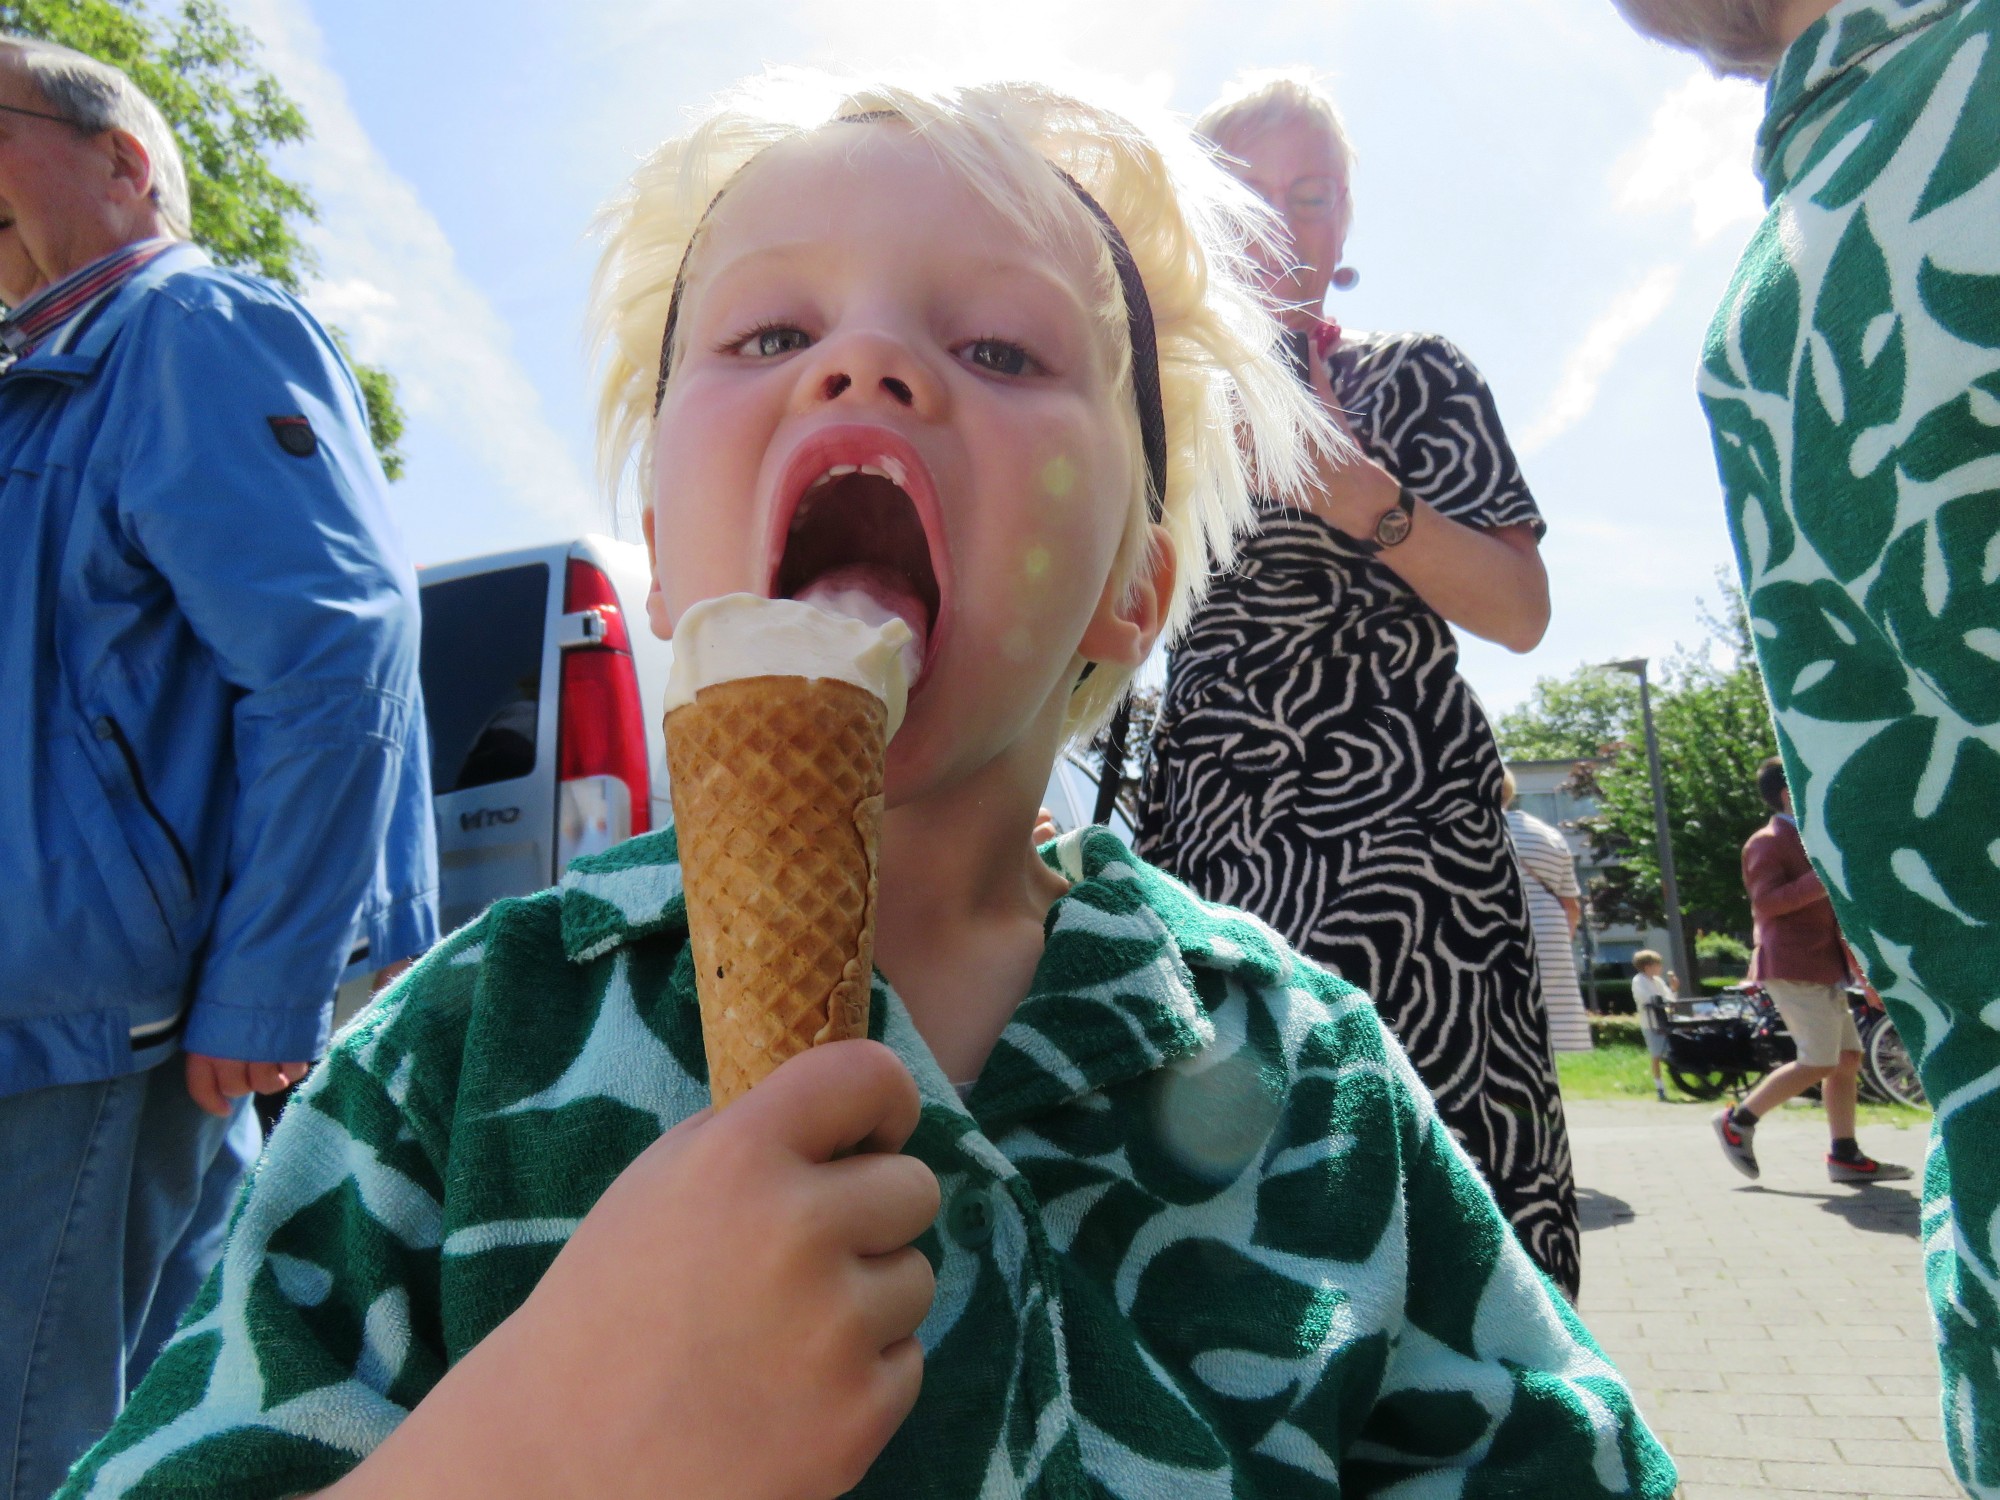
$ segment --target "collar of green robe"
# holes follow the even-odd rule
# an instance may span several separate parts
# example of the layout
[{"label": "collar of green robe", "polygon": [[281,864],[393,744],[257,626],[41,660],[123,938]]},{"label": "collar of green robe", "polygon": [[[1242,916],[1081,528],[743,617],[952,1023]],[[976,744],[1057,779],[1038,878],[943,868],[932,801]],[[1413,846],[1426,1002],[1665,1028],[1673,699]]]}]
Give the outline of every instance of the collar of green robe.
[{"label": "collar of green robe", "polygon": [[1769,84],[1764,121],[1757,137],[1754,168],[1765,188],[1767,204],[1786,188],[1803,154],[1789,151],[1794,130],[1807,116],[1845,96],[1872,72],[1871,59],[1887,45],[1964,7],[1970,0],[1841,0],[1788,48]]},{"label": "collar of green robe", "polygon": [[[986,1132],[1133,1079],[1199,1051],[1215,1038],[1210,1014],[1233,982],[1257,986],[1291,983],[1294,959],[1273,932],[1251,917],[1205,902],[1133,855],[1114,834],[1090,827],[1049,844],[1043,857],[1072,881],[1071,890],[1053,904],[1045,923],[1045,949],[1030,986],[966,1105]],[[628,945],[649,940],[684,941],[688,925],[675,837],[670,828],[573,862],[560,885],[562,940],[571,963],[592,963]],[[692,964],[681,963],[674,979],[687,981],[683,1003],[694,1003]]]}]

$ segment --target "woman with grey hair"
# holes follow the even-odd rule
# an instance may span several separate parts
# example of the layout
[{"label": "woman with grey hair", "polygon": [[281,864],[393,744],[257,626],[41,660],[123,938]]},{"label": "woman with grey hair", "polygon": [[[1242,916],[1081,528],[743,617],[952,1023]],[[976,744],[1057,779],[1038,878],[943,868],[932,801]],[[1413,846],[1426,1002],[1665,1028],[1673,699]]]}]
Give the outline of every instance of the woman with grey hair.
[{"label": "woman with grey hair", "polygon": [[1309,955],[1367,991],[1436,1097],[1442,1116],[1481,1167],[1528,1253],[1573,1297],[1579,1284],[1579,1240],[1567,1140],[1523,890],[1500,809],[1501,762],[1487,722],[1458,667],[1452,624],[1524,652],[1546,629],[1549,593],[1537,546],[1544,527],[1483,380],[1456,347],[1438,336],[1345,332],[1322,317],[1328,288],[1355,280],[1340,263],[1351,218],[1352,149],[1332,104],[1307,77],[1248,76],[1197,125],[1281,218],[1286,241],[1254,250],[1273,296],[1286,305],[1297,371],[1359,445],[1359,457],[1322,461],[1320,497],[1309,512],[1267,503],[1234,571],[1217,582],[1172,658],[1143,799],[1138,850],[1209,897],[1253,910]]},{"label": "woman with grey hair", "polygon": [[1824,12],[1831,4],[1797,0],[1612,0],[1637,30],[1657,39],[1699,54],[1718,75],[1764,80],[1769,77],[1786,48],[1791,34],[1804,29],[1803,22],[1793,27],[1786,22],[1793,13]]}]

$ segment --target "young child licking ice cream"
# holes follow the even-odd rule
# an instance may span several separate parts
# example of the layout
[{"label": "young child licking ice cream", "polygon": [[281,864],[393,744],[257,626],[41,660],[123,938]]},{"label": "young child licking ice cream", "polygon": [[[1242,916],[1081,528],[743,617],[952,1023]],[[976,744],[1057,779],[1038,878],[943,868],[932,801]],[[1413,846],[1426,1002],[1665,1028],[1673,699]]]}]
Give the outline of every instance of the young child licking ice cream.
[{"label": "young child licking ice cream", "polygon": [[[1198,900],[1097,829],[1032,854],[1026,836],[1059,748],[1103,720],[1156,640],[1176,626],[1247,516],[1246,465],[1273,490],[1296,484],[1316,429],[1240,260],[1259,210],[1189,142],[1034,85],[927,92],[777,78],[749,88],[644,164],[611,214],[598,294],[606,471],[644,484],[661,634],[728,595],[786,598],[910,632],[908,703],[887,750],[866,1039],[813,1046],[713,1113],[676,835],[661,831],[576,864],[555,891],[498,905],[443,943],[345,1034],[280,1123],[213,1280],[117,1426],[75,1471],[65,1495],[748,1497],[1670,1495],[1675,1477],[1617,1374],[1520,1248],[1363,996],[1296,956],[1256,921]],[[767,879],[814,888],[776,858]]]}]

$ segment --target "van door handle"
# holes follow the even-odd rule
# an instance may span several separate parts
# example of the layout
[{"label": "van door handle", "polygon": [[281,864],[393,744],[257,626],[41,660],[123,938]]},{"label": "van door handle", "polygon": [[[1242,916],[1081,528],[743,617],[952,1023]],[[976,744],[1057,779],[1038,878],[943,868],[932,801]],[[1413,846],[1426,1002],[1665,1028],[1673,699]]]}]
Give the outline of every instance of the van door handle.
[{"label": "van door handle", "polygon": [[607,626],[602,612],[595,608],[559,615],[556,631],[557,646],[562,650],[586,647],[602,646],[607,636]]}]

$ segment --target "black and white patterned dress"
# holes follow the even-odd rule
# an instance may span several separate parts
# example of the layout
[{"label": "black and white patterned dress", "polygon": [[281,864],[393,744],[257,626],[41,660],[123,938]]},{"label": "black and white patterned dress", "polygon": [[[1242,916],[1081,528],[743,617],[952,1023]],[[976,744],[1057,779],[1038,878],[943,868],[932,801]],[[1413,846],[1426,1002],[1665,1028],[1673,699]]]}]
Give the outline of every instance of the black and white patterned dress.
[{"label": "black and white patterned dress", "polygon": [[[1138,851],[1209,897],[1256,913],[1307,954],[1370,993],[1489,1182],[1529,1253],[1573,1296],[1579,1282],[1579,1241],[1569,1149],[1534,962],[1528,910],[1501,809],[1501,761],[1485,716],[1459,673],[1452,629],[1394,573],[1316,517],[1268,504],[1235,569],[1217,582],[1173,656],[1144,789]],[[1543,526],[1483,380],[1455,346],[1436,336],[1347,333],[1332,357],[1332,386],[1363,448],[1441,514],[1474,527]]]}]

